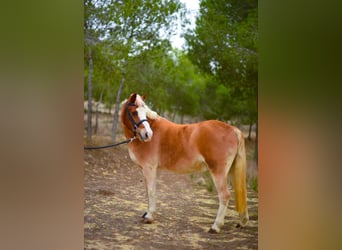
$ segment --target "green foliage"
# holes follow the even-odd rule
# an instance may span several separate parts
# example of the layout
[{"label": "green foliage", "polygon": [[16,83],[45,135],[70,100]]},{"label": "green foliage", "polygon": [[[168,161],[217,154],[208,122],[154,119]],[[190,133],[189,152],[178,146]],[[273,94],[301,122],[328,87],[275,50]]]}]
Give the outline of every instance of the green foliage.
[{"label": "green foliage", "polygon": [[[167,1],[145,0],[111,1],[113,0],[85,0],[85,20],[84,24],[85,34],[85,97],[87,94],[87,85],[86,85],[88,61],[88,50],[91,49],[94,68],[93,82],[94,82],[93,95],[96,100],[103,89],[105,89],[104,100],[107,104],[113,104],[119,85],[121,79],[124,75],[127,83],[123,92],[123,96],[126,97],[132,92],[138,91],[142,93],[147,93],[153,97],[155,90],[159,90],[164,83],[170,84],[170,79],[166,79],[162,76],[168,75],[166,67],[170,68],[169,62],[164,63],[164,57],[168,61],[170,61],[166,52],[171,48],[170,43],[166,39],[162,37],[160,30],[164,31],[163,37],[168,37],[173,31],[178,13],[184,11],[183,6],[178,0]],[[160,61],[165,67],[159,69]],[[166,105],[157,101],[157,104]]]},{"label": "green foliage", "polygon": [[256,176],[257,177],[253,177],[249,179],[249,184],[253,191],[254,190],[256,192],[258,192],[258,177]]},{"label": "green foliage", "polygon": [[[125,76],[125,83],[121,99],[126,98],[131,92],[137,92],[148,95],[147,101],[151,107],[161,113],[165,111],[174,112],[181,116],[188,115],[204,119],[238,120],[245,123],[255,122],[257,118],[257,105],[256,101],[258,72],[257,67],[257,1],[214,1],[202,0],[200,12],[196,22],[197,26],[195,30],[187,32],[185,37],[188,45],[188,53],[172,49],[169,38],[177,24],[177,17],[184,17],[185,7],[177,0],[167,1],[145,0],[129,0],[125,1],[109,0],[85,0],[84,17],[85,44],[84,49],[84,96],[87,97],[87,85],[89,54],[90,50],[93,63],[93,98],[98,101],[103,91],[103,101],[109,106],[115,102],[121,78]],[[188,21],[182,18],[182,26]]]},{"label": "green foliage", "polygon": [[175,111],[182,115],[191,115],[193,116],[198,115],[199,109],[199,103],[200,97],[204,91],[205,83],[203,77],[199,73],[198,69],[191,62],[184,53],[179,51],[175,51],[175,59],[174,71],[173,84],[169,86],[168,90],[169,96],[168,102],[170,102],[169,111]]},{"label": "green foliage", "polygon": [[[193,30],[189,30],[185,36],[188,47],[188,57],[203,71],[213,77],[207,88],[210,91],[208,99],[210,103],[204,107],[204,116],[213,118],[228,119],[234,118],[244,122],[256,122],[257,106],[256,102],[258,73],[257,75],[257,42],[258,38],[257,25],[257,1],[245,0],[241,1],[233,0],[219,0],[215,1],[209,0],[202,0],[200,6],[200,14],[196,21],[196,28]],[[216,100],[212,101],[213,96],[216,96]],[[215,87],[216,91],[210,89]]]},{"label": "green foliage", "polygon": [[206,181],[206,187],[208,192],[213,192],[215,187],[214,181],[213,180],[209,171],[205,171],[204,173],[203,171],[203,177]]}]

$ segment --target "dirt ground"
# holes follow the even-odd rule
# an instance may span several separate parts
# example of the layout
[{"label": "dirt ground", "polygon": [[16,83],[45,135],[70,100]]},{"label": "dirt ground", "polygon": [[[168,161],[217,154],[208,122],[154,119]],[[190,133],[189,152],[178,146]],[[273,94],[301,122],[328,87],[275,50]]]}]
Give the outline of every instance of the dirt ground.
[{"label": "dirt ground", "polygon": [[154,217],[155,221],[151,224],[142,223],[141,217],[147,209],[147,199],[142,172],[130,159],[128,155],[127,144],[115,148],[96,150],[85,150],[84,157],[84,242],[85,249],[219,249],[258,249],[258,194],[249,188],[248,195],[248,204],[250,219],[249,224],[244,229],[236,228],[238,221],[238,215],[234,208],[234,195],[233,191],[225,219],[225,224],[219,234],[208,234],[208,230],[215,220],[218,207],[218,199],[215,187],[212,193],[208,191],[207,184],[199,184],[197,180],[200,175],[180,175],[163,171],[158,171],[157,192],[157,210]]}]

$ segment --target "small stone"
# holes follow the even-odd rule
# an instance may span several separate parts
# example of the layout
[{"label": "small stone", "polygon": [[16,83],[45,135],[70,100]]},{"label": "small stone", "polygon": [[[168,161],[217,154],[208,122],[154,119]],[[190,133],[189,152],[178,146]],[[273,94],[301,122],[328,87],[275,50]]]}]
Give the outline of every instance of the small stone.
[{"label": "small stone", "polygon": [[203,177],[199,177],[196,181],[196,184],[201,185],[205,185],[206,183],[206,182]]}]

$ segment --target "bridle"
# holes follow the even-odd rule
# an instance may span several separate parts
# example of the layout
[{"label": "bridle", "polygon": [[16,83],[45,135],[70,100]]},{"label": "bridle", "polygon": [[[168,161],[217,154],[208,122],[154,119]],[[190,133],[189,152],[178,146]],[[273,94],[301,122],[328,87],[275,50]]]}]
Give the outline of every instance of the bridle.
[{"label": "bridle", "polygon": [[[125,144],[130,143],[136,139],[137,130],[140,125],[145,121],[148,122],[148,120],[147,119],[143,119],[141,120],[137,123],[135,122],[131,113],[128,108],[130,106],[138,106],[134,103],[128,103],[126,106],[126,111],[128,115],[130,121],[133,127],[134,136],[131,138],[124,141],[118,143],[101,146],[84,146],[84,149],[90,150],[93,149],[101,149],[113,147],[123,144]],[[141,139],[142,139],[140,135],[139,135]]]},{"label": "bridle", "polygon": [[[131,102],[132,103],[127,103],[126,107],[126,111],[128,115],[130,121],[133,127],[134,137],[135,138],[136,136],[138,127],[144,122],[148,122],[148,120],[147,119],[143,119],[141,120],[137,123],[135,122],[131,113],[128,108],[130,106],[137,106],[136,104]],[[139,136],[141,137],[140,134]]]}]

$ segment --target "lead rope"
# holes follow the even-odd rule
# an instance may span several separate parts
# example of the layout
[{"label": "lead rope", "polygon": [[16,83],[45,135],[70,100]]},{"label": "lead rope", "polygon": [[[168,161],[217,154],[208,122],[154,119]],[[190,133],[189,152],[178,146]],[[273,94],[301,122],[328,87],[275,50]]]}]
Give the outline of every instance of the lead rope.
[{"label": "lead rope", "polygon": [[131,114],[128,109],[128,106],[133,106],[136,104],[132,103],[128,103],[126,106],[126,111],[133,127],[134,136],[131,138],[121,142],[113,144],[101,146],[84,146],[84,149],[89,150],[96,149],[100,149],[112,147],[118,146],[122,144],[126,144],[130,143],[134,140],[136,139],[136,131],[140,124],[141,124],[145,121],[149,122],[147,121],[149,120],[145,119],[140,120],[137,124],[134,120]]},{"label": "lead rope", "polygon": [[132,142],[132,141],[136,139],[135,135],[134,137],[131,138],[124,141],[118,143],[112,144],[101,146],[84,146],[84,148],[85,150],[100,149],[112,147],[118,146],[122,144],[127,144]]}]

